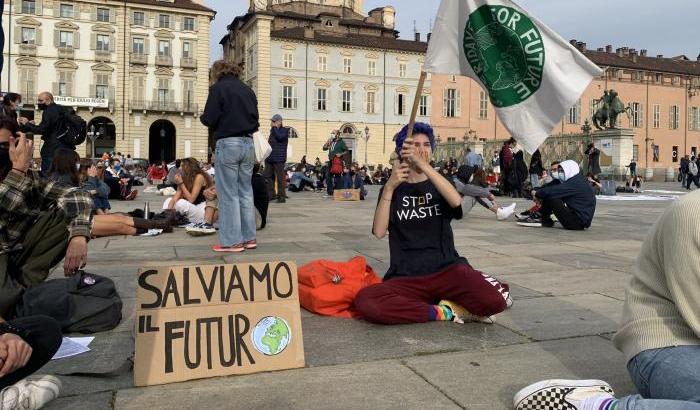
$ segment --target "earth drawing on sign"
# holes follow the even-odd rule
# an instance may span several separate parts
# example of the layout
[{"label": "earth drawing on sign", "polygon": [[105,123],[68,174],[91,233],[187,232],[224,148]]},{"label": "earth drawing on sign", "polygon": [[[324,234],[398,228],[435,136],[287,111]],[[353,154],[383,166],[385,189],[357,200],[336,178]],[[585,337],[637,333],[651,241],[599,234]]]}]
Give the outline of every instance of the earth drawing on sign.
[{"label": "earth drawing on sign", "polygon": [[260,320],[255,327],[251,336],[253,344],[256,350],[265,355],[272,356],[277,355],[286,349],[291,339],[291,331],[287,322],[279,317],[269,316]]}]

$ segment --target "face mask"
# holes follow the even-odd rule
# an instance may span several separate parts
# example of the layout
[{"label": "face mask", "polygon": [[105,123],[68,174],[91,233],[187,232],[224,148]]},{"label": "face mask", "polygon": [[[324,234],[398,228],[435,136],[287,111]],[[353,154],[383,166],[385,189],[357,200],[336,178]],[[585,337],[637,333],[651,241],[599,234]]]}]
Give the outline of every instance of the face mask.
[{"label": "face mask", "polygon": [[16,106],[16,110],[21,110],[23,107],[23,103],[17,103]]},{"label": "face mask", "polygon": [[43,111],[44,110],[47,108],[47,104],[43,103],[39,103],[38,105],[37,103],[38,108]]},{"label": "face mask", "polygon": [[80,163],[76,163],[76,170],[78,170],[79,172],[81,165],[80,167]]},{"label": "face mask", "polygon": [[11,166],[11,162],[9,153],[9,149],[0,148],[0,169],[2,169],[6,167],[7,166]]},{"label": "face mask", "polygon": [[563,171],[559,171],[561,172],[558,172],[558,178],[561,182],[565,182],[566,180],[566,176],[564,172]]},{"label": "face mask", "polygon": [[121,165],[119,164],[115,165],[114,167],[116,171],[120,171],[121,169]]}]

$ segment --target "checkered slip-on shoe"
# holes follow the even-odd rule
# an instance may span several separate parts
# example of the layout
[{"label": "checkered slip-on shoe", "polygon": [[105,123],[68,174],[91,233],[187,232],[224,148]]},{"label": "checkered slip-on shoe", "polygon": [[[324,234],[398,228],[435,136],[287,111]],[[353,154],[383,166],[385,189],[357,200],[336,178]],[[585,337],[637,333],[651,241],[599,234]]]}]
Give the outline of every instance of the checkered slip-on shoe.
[{"label": "checkered slip-on shoe", "polygon": [[608,396],[612,398],[614,394],[612,387],[606,382],[598,380],[546,380],[531,385],[519,391],[514,398],[514,408],[517,410],[581,410],[583,402],[589,398],[599,396]]},{"label": "checkered slip-on shoe", "polygon": [[454,322],[462,324],[466,322],[474,322],[488,324],[494,324],[495,320],[494,316],[488,316],[484,317],[475,315],[471,313],[463,307],[451,301],[447,300],[443,300],[439,302],[439,305],[448,307],[452,311],[454,316],[453,321]]}]

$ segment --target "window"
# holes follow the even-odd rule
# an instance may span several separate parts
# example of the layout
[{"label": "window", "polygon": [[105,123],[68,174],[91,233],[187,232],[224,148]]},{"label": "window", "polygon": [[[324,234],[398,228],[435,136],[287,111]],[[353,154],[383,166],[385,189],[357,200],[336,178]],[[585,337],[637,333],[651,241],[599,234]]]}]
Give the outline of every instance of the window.
[{"label": "window", "polygon": [[96,15],[96,17],[97,21],[102,22],[110,22],[110,9],[104,8],[97,8]]},{"label": "window", "polygon": [[324,88],[317,88],[316,95],[317,96],[316,101],[316,109],[319,111],[326,111],[327,109],[327,98],[328,90]]},{"label": "window", "polygon": [[642,128],[644,123],[644,109],[642,103],[634,102],[630,104],[631,109],[630,124],[631,128]]},{"label": "window", "polygon": [[688,129],[694,131],[700,131],[700,107],[695,106],[693,107],[689,107]]},{"label": "window", "polygon": [[74,40],[74,34],[73,32],[65,31],[60,31],[59,34],[59,47],[73,47],[74,43],[73,38]]},{"label": "window", "polygon": [[399,76],[400,78],[404,78],[406,77],[407,65],[404,63],[400,63],[399,66]]},{"label": "window", "polygon": [[36,44],[36,29],[34,28],[22,27],[21,30],[21,43],[24,44]]},{"label": "window", "polygon": [[165,14],[160,14],[159,17],[159,28],[170,28],[170,16]]},{"label": "window", "polygon": [[673,146],[672,149],[672,162],[678,162],[679,160],[679,154],[678,156],[679,151],[679,147],[677,146]]},{"label": "window", "polygon": [[407,94],[399,92],[396,97],[396,114],[400,116],[407,115]]},{"label": "window", "polygon": [[644,72],[640,71],[637,71],[633,72],[633,80],[635,81],[642,82],[644,79]]},{"label": "window", "polygon": [[318,58],[318,62],[317,67],[319,72],[326,72],[327,70],[327,57],[324,55],[319,55]]},{"label": "window", "polygon": [[30,68],[20,68],[20,89],[22,95],[36,95],[36,80],[37,74],[36,69]]},{"label": "window", "polygon": [[580,123],[580,118],[581,106],[580,99],[574,106],[569,109],[568,118],[568,123],[571,124],[576,124]]},{"label": "window", "polygon": [[288,109],[296,109],[297,107],[296,89],[292,86],[286,85],[282,87],[282,91],[281,108]]},{"label": "window", "polygon": [[457,76],[455,75],[450,75],[448,81],[454,83],[457,81]]},{"label": "window", "polygon": [[460,114],[460,91],[456,89],[450,89],[452,88],[443,90],[443,117],[452,118],[458,117]]},{"label": "window", "polygon": [[135,54],[145,54],[145,40],[142,38],[135,38],[133,39],[132,48],[132,53]]},{"label": "window", "polygon": [[659,73],[655,74],[655,82],[658,84],[662,84],[663,82],[663,75]]},{"label": "window", "polygon": [[21,5],[22,13],[29,14],[35,14],[36,12],[36,4],[35,0],[21,0]]},{"label": "window", "polygon": [[488,97],[485,91],[480,91],[480,96],[479,115],[479,119],[485,120],[488,119]]},{"label": "window", "polygon": [[182,53],[182,57],[185,58],[192,58],[193,55],[192,50],[192,43],[189,41],[184,41],[183,44]]},{"label": "window", "polygon": [[108,92],[109,88],[109,74],[96,74],[95,98],[105,99],[109,98]]},{"label": "window", "polygon": [[136,76],[132,78],[132,95],[133,101],[139,103],[143,103],[145,99],[144,93],[145,89],[145,77],[141,76]]},{"label": "window", "polygon": [[681,81],[681,80],[680,76],[674,76],[672,79],[672,84],[675,85],[679,85]]},{"label": "window", "polygon": [[195,19],[192,17],[184,17],[183,22],[183,30],[188,31],[194,31],[195,29]]},{"label": "window", "polygon": [[193,108],[194,94],[194,80],[183,80],[183,104],[186,110],[190,112]]},{"label": "window", "polygon": [[110,39],[108,35],[97,34],[96,39],[96,50],[98,51],[102,51],[109,52],[110,48]]},{"label": "window", "polygon": [[69,96],[72,94],[73,72],[61,71],[57,74],[59,74],[59,78],[57,90],[59,96]]},{"label": "window", "polygon": [[158,46],[158,55],[161,56],[169,56],[171,55],[170,50],[170,41],[164,40],[160,40]]},{"label": "window", "polygon": [[294,58],[292,53],[290,52],[286,52],[283,56],[283,67],[286,69],[292,69],[294,64]]},{"label": "window", "polygon": [[376,61],[370,60],[368,62],[367,71],[367,75],[372,76],[376,76]]},{"label": "window", "polygon": [[669,129],[673,130],[677,130],[679,127],[679,107],[676,105],[672,105],[671,107],[670,105],[669,116]]},{"label": "window", "polygon": [[376,112],[376,93],[373,91],[368,91],[366,94],[365,108],[365,112],[369,114],[375,114]]},{"label": "window", "polygon": [[59,16],[62,18],[73,18],[74,16],[74,6],[71,4],[65,4],[61,3],[59,7]]},{"label": "window", "polygon": [[636,163],[638,161],[639,157],[639,145],[635,144],[633,146],[633,159]]},{"label": "window", "polygon": [[170,79],[158,79],[158,85],[157,94],[158,104],[162,107],[167,107],[170,102]]},{"label": "window", "polygon": [[246,69],[251,75],[255,73],[256,65],[256,52],[254,47],[251,47],[248,51],[248,55],[246,65]]},{"label": "window", "polygon": [[653,106],[653,128],[657,129],[660,128],[660,105],[656,104],[654,105]]},{"label": "window", "polygon": [[589,114],[588,118],[592,118],[595,116],[596,108],[596,104],[594,99],[592,97],[589,101]]},{"label": "window", "polygon": [[144,26],[145,24],[145,16],[144,12],[134,12],[133,17],[133,24],[135,25]]},{"label": "window", "polygon": [[351,112],[352,110],[352,91],[348,90],[342,90],[342,96],[341,100],[342,102],[341,107],[341,111],[344,112]]},{"label": "window", "polygon": [[427,95],[423,95],[420,99],[419,108],[419,116],[425,116],[423,117],[429,116],[428,101],[428,97]]},{"label": "window", "polygon": [[352,61],[351,59],[346,57],[343,61],[344,65],[344,69],[343,72],[347,74],[351,74],[352,72]]},{"label": "window", "polygon": [[651,148],[652,146],[652,151],[653,159],[652,157],[653,162],[659,162],[660,160],[660,146],[652,143]]}]

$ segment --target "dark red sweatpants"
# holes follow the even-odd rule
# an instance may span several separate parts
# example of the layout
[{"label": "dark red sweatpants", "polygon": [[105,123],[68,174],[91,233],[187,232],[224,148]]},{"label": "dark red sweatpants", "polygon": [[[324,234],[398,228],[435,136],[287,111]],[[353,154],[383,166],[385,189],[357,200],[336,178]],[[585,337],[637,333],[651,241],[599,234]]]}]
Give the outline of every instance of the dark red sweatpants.
[{"label": "dark red sweatpants", "polygon": [[354,302],[355,307],[364,319],[373,323],[390,324],[424,323],[430,321],[434,316],[434,305],[445,299],[456,303],[478,316],[490,316],[506,310],[506,300],[509,294],[509,287],[465,264],[455,264],[441,272],[426,276],[393,279],[382,283],[369,286],[363,289],[358,293]]}]

